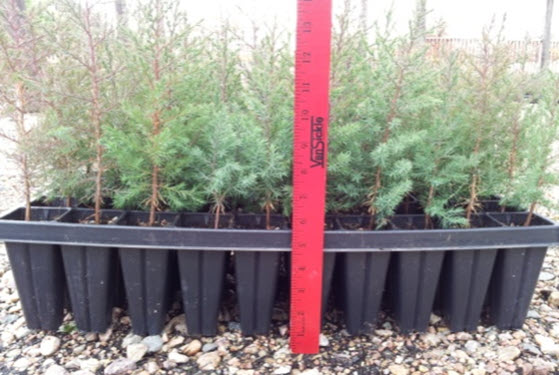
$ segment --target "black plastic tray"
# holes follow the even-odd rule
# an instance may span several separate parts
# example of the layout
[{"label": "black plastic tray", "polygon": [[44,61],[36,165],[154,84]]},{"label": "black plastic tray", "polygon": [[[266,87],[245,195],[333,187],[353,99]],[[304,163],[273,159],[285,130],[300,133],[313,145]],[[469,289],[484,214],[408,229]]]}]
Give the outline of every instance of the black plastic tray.
[{"label": "black plastic tray", "polygon": [[[269,329],[275,298],[281,254],[291,251],[291,234],[286,217],[274,216],[272,222],[273,230],[264,230],[264,215],[222,215],[218,230],[213,229],[214,215],[199,213],[158,213],[159,227],[140,226],[148,220],[146,212],[103,210],[106,225],[79,224],[93,213],[90,209],[33,207],[31,222],[23,222],[23,208],[16,209],[0,219],[0,238],[6,242],[26,318],[31,328],[56,329],[62,319],[66,284],[69,291],[72,309],[79,329],[87,331],[103,331],[109,324],[111,307],[117,304],[121,268],[133,329],[138,334],[161,333],[172,292],[172,275],[179,275],[189,335],[215,335],[227,260],[232,254],[242,330],[246,334],[265,334]],[[536,215],[532,227],[522,227],[527,213],[496,212],[477,216],[481,228],[433,230],[413,229],[422,226],[424,215],[395,215],[386,229],[380,231],[333,229],[367,227],[369,216],[329,217],[325,240],[325,276],[323,282],[323,311],[332,280],[340,280],[347,329],[351,334],[373,329],[385,290],[389,293],[392,311],[402,331],[426,329],[437,289],[440,285],[442,312],[452,330],[472,330],[477,326],[483,305],[488,294],[490,316],[497,326],[504,328],[520,327],[524,320],[547,247],[559,242],[559,229],[553,222]]]},{"label": "black plastic tray", "polygon": [[[102,225],[67,223],[56,221],[22,221],[24,208],[20,208],[0,218],[0,238],[6,242],[57,244],[130,248],[231,251],[291,251],[291,231],[284,229],[273,230],[253,229],[222,229],[174,227],[150,227],[118,225]],[[531,226],[506,226],[464,229],[404,230],[393,231],[389,230],[326,230],[325,235],[325,252],[396,251],[488,249],[538,247],[545,247],[559,242],[559,230],[553,222],[535,214]],[[192,216],[213,216],[208,214],[177,214],[165,213],[171,216],[176,215],[177,220],[187,220]],[[494,220],[506,214],[523,215],[522,213],[492,213],[486,215]],[[32,208],[37,215],[61,208]],[[423,217],[421,215],[400,215],[399,218]]]}]

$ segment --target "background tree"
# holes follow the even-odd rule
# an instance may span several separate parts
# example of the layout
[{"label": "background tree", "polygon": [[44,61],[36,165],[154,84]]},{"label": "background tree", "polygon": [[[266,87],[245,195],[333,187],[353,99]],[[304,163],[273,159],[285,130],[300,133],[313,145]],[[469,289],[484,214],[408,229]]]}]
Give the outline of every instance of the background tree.
[{"label": "background tree", "polygon": [[542,41],[541,69],[544,69],[548,67],[550,59],[551,32],[552,16],[553,12],[554,0],[546,0],[546,11],[545,16],[544,31]]}]

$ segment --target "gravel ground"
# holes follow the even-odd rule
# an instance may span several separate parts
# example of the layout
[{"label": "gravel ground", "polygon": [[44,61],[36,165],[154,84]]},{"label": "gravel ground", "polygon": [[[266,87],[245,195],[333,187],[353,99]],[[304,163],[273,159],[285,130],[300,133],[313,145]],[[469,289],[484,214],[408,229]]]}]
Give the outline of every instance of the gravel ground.
[{"label": "gravel ground", "polygon": [[[280,308],[275,309],[272,332],[267,336],[243,337],[239,332],[238,316],[226,316],[222,313],[218,336],[208,338],[194,339],[187,336],[183,315],[177,315],[169,321],[162,335],[143,339],[131,334],[130,319],[123,310],[115,309],[112,327],[103,335],[76,332],[69,313],[61,330],[57,332],[40,332],[27,330],[4,247],[0,245],[0,374],[90,375],[95,374],[188,374],[203,373],[226,374],[391,374],[398,375],[430,373],[435,374],[529,374],[540,375],[558,373],[559,343],[559,250],[554,248],[548,252],[527,319],[522,330],[501,331],[493,327],[479,326],[476,332],[450,333],[437,316],[433,315],[428,333],[401,335],[389,317],[382,317],[374,334],[351,337],[343,328],[338,314],[334,313],[329,316],[321,337],[321,349],[318,355],[292,355],[289,350],[287,312]],[[17,177],[12,164],[2,158],[0,173],[0,212],[13,206],[22,199],[15,192]]]}]

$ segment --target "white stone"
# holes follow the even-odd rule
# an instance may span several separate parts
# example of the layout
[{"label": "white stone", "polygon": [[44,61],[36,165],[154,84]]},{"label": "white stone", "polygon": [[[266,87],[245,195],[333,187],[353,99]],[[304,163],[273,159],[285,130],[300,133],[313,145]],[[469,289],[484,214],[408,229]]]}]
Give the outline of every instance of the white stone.
[{"label": "white stone", "polygon": [[291,373],[292,367],[288,365],[284,366],[282,366],[276,369],[273,373],[275,375],[284,375],[289,374]]},{"label": "white stone", "polygon": [[121,358],[114,361],[107,366],[104,371],[104,375],[119,375],[126,374],[136,369],[136,363],[133,361],[125,358]]},{"label": "white stone", "polygon": [[507,361],[513,361],[520,356],[521,352],[517,347],[511,346],[507,346],[509,347],[504,347],[499,349],[497,355],[498,360],[502,362]]},{"label": "white stone", "polygon": [[400,365],[390,365],[388,369],[392,375],[407,375],[409,374],[409,370],[404,366]]},{"label": "white stone", "polygon": [[177,336],[172,338],[171,338],[167,344],[168,347],[171,348],[180,345],[184,343],[185,339],[183,336]]},{"label": "white stone", "polygon": [[189,361],[189,357],[183,354],[181,354],[175,350],[174,350],[169,353],[168,358],[169,360],[179,364],[185,363]]},{"label": "white stone", "polygon": [[141,342],[142,341],[142,337],[134,334],[132,333],[131,333],[124,337],[124,338],[122,342],[122,348],[126,348],[128,346],[132,344],[136,344]]},{"label": "white stone", "polygon": [[555,307],[559,307],[559,291],[554,291],[549,295],[548,300],[548,302],[550,306]]},{"label": "white stone", "polygon": [[328,347],[329,345],[329,341],[327,337],[324,334],[320,333],[319,338],[319,346],[322,347]]},{"label": "white stone", "polygon": [[308,369],[302,372],[301,371],[301,375],[321,375],[321,372],[318,370],[314,368],[312,369]]},{"label": "white stone", "polygon": [[437,346],[441,341],[441,339],[439,335],[431,333],[425,333],[427,334],[423,334],[421,338],[423,342],[430,346]]},{"label": "white stone", "polygon": [[538,344],[539,345],[542,352],[546,354],[550,354],[552,355],[559,356],[559,345],[556,344],[552,338],[538,334],[539,335],[535,335],[535,340]]},{"label": "white stone", "polygon": [[54,336],[45,336],[41,342],[40,347],[40,351],[43,356],[49,356],[53,354],[60,348],[60,344],[61,342],[59,338]]},{"label": "white stone", "polygon": [[215,370],[219,364],[221,360],[221,358],[217,352],[207,352],[209,353],[205,353],[198,358],[196,362],[201,370]]},{"label": "white stone", "polygon": [[477,351],[479,349],[480,345],[477,341],[471,340],[470,340],[466,342],[465,347],[466,351],[469,353],[473,353]]},{"label": "white stone", "polygon": [[100,361],[94,358],[90,358],[90,359],[81,360],[79,363],[80,370],[89,371],[93,373],[96,373],[98,369],[99,369],[101,365]]},{"label": "white stone", "polygon": [[552,280],[556,277],[554,275],[548,272],[542,271],[539,276],[539,280],[543,281],[547,281]]},{"label": "white stone", "polygon": [[141,360],[147,352],[148,350],[148,346],[143,343],[137,343],[139,344],[134,344],[128,345],[126,349],[127,357],[129,359],[135,362],[137,362]]},{"label": "white stone", "polygon": [[142,343],[146,345],[149,353],[152,353],[160,351],[163,345],[163,341],[161,336],[157,335],[151,335],[153,336],[148,336],[143,339]]},{"label": "white stone", "polygon": [[25,357],[21,357],[23,358],[20,358],[13,363],[13,367],[20,371],[23,371],[27,369],[30,365],[31,364],[29,359]]},{"label": "white stone", "polygon": [[146,370],[151,374],[155,374],[160,369],[158,364],[152,360],[145,365]]},{"label": "white stone", "polygon": [[51,365],[46,371],[44,374],[45,375],[68,375],[69,373],[64,367],[60,366],[55,364],[56,365]]},{"label": "white stone", "polygon": [[11,332],[7,331],[3,331],[0,337],[0,339],[4,345],[5,346],[7,346],[14,342],[16,338]]},{"label": "white stone", "polygon": [[72,372],[71,375],[96,375],[93,372],[85,370],[77,370],[79,371]]}]

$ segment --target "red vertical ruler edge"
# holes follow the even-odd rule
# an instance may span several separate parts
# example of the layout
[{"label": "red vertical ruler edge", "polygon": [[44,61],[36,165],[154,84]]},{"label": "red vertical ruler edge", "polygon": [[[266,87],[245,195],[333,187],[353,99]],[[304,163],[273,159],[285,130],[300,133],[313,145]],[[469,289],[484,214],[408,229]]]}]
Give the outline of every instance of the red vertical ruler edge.
[{"label": "red vertical ruler edge", "polygon": [[327,135],[329,112],[330,46],[331,34],[331,0],[298,0],[297,17],[295,76],[294,131],[293,205],[290,330],[290,343],[292,352],[309,354],[318,353],[321,321],[322,278],[327,156]]}]

